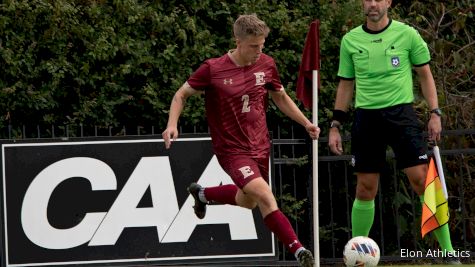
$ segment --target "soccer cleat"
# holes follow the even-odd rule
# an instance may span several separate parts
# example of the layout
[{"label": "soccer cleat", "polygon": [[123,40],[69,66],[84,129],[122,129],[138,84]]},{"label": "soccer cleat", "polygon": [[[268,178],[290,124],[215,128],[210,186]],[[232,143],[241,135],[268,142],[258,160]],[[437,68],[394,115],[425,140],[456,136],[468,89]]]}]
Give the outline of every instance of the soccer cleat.
[{"label": "soccer cleat", "polygon": [[193,197],[195,201],[195,205],[193,206],[195,215],[200,219],[204,218],[206,214],[206,207],[207,203],[203,202],[199,199],[199,193],[202,188],[203,187],[196,183],[191,183],[187,189],[187,190]]},{"label": "soccer cleat", "polygon": [[302,250],[298,255],[298,260],[299,266],[304,267],[314,267],[315,262],[312,254],[309,250],[305,249],[306,250]]}]

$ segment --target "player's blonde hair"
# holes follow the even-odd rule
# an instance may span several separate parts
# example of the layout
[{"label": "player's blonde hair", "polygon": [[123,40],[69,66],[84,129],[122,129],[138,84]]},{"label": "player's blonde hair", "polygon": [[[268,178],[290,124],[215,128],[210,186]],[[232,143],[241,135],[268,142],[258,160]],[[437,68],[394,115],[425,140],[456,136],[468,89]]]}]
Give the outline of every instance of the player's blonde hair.
[{"label": "player's blonde hair", "polygon": [[249,36],[262,36],[267,37],[270,30],[266,23],[258,18],[254,13],[250,15],[240,15],[234,23],[233,27],[234,37],[238,39],[244,39]]}]

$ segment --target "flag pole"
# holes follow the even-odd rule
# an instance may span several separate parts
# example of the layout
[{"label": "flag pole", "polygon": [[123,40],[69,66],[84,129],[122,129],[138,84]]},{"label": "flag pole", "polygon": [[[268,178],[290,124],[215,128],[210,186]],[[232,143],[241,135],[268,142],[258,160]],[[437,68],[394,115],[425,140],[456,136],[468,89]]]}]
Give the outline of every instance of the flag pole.
[{"label": "flag pole", "polygon": [[433,152],[436,163],[436,167],[438,172],[439,178],[441,182],[444,195],[445,199],[448,200],[448,194],[446,186],[445,178],[443,170],[442,165],[439,147],[438,148],[437,143],[435,143],[435,145],[433,148]]},{"label": "flag pole", "polygon": [[[312,161],[313,171],[312,175],[313,179],[313,195],[313,221],[314,243],[314,250],[315,266],[318,267],[320,266],[319,235],[319,210],[318,208],[319,204],[318,189],[318,139],[316,140],[312,140]],[[312,101],[312,123],[318,126],[318,75],[319,75],[318,70],[312,70],[312,90],[313,94]]]},{"label": "flag pole", "polygon": [[[312,123],[316,126],[318,126],[318,102],[320,59],[319,50],[320,52],[319,37],[319,30],[320,20],[315,20],[310,23],[305,41],[301,64],[299,69],[299,73],[297,82],[296,95],[298,99],[302,101],[305,107],[312,109]],[[319,234],[319,212],[318,208],[319,204],[318,189],[318,140],[312,140],[312,201],[313,223],[313,239],[315,266],[320,267]]]}]

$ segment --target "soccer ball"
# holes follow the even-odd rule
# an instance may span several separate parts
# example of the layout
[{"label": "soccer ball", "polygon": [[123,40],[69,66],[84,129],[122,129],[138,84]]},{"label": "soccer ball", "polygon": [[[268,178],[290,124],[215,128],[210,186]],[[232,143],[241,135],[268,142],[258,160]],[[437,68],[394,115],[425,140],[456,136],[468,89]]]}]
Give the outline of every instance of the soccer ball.
[{"label": "soccer ball", "polygon": [[346,266],[377,266],[380,258],[380,251],[379,247],[376,242],[372,239],[368,237],[362,236],[358,236],[353,238],[348,241],[344,248],[343,255],[344,262]]}]

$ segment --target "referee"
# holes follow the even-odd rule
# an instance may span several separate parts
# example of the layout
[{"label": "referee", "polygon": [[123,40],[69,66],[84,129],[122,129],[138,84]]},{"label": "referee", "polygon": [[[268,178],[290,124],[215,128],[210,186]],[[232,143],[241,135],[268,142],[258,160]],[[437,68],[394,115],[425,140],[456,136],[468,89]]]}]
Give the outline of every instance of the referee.
[{"label": "referee", "polygon": [[[352,135],[351,151],[357,179],[356,196],[352,209],[351,219],[353,236],[368,236],[373,223],[375,210],[374,200],[377,193],[380,174],[385,163],[387,146],[391,147],[395,154],[398,168],[402,169],[407,176],[412,187],[423,203],[424,186],[428,166],[427,145],[423,135],[423,127],[419,122],[413,107],[413,87],[412,68],[417,73],[423,95],[429,107],[430,117],[427,127],[430,140],[439,140],[441,131],[441,111],[438,106],[437,92],[429,64],[430,54],[426,43],[415,29],[403,23],[388,18],[388,10],[391,5],[392,0],[362,0],[366,23],[345,34],[341,42],[338,74],[340,81],[338,86],[329,136],[329,145],[332,152],[339,155],[343,153],[341,136],[339,132],[346,118],[349,106],[355,94],[355,114],[352,126]],[[444,253],[454,251],[451,242],[448,224],[433,231]],[[460,264],[458,258],[445,257],[447,263]]]}]

